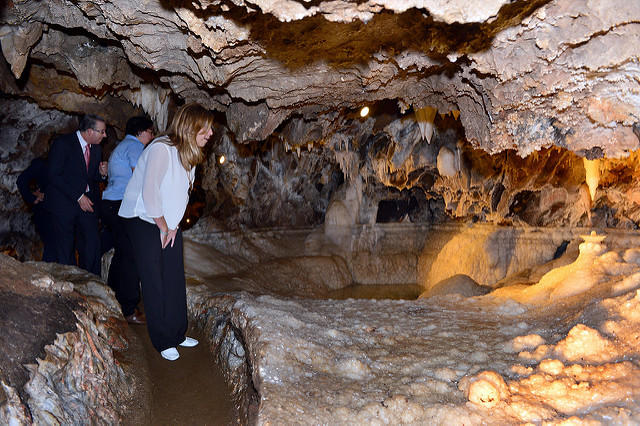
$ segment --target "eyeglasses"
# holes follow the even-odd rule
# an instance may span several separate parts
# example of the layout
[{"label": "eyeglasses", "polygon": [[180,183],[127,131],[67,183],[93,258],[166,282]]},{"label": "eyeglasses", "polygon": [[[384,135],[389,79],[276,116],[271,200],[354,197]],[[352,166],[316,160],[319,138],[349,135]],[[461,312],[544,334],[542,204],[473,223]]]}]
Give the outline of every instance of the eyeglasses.
[{"label": "eyeglasses", "polygon": [[90,129],[94,131],[94,132],[99,133],[103,135],[106,135],[106,129],[102,130],[98,130],[93,128]]}]

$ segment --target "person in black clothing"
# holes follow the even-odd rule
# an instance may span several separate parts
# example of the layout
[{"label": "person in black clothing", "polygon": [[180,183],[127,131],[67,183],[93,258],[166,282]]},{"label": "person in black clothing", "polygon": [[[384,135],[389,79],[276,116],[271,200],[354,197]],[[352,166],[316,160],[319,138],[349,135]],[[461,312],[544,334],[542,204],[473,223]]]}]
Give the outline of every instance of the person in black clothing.
[{"label": "person in black clothing", "polygon": [[101,141],[106,135],[106,121],[97,115],[87,114],[81,120],[75,133],[60,136],[54,139],[48,156],[49,172],[45,206],[52,214],[57,260],[59,264],[76,265],[76,259],[74,255],[74,243],[78,253],[77,265],[99,276],[101,272],[101,245],[99,223],[97,209],[100,198],[99,183],[106,181],[108,164],[102,161]]},{"label": "person in black clothing", "polygon": [[141,298],[139,277],[135,262],[133,248],[125,229],[123,219],[118,214],[126,186],[132,175],[138,160],[146,145],[150,143],[154,136],[153,121],[147,117],[137,116],[129,119],[126,124],[126,136],[114,149],[109,160],[108,171],[109,184],[102,194],[102,218],[112,235],[115,248],[108,274],[108,285],[114,290],[116,297],[121,306],[123,315],[130,324],[146,324],[146,317],[138,308]]},{"label": "person in black clothing", "polygon": [[35,226],[44,246],[42,260],[46,262],[56,262],[57,260],[53,230],[52,218],[50,212],[45,209],[43,203],[47,187],[48,177],[48,166],[46,160],[42,158],[34,158],[28,168],[19,175],[17,182],[17,186],[20,193],[27,205],[31,206]]}]

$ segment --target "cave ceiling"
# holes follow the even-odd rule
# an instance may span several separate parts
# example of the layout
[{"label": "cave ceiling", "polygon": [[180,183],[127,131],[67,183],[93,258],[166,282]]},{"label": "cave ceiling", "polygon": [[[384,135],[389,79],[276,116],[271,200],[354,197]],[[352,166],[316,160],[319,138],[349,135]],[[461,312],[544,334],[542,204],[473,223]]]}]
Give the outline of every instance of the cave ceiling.
[{"label": "cave ceiling", "polygon": [[237,143],[249,144],[291,127],[286,144],[307,146],[310,138],[320,141],[345,131],[345,117],[362,106],[392,100],[402,113],[429,106],[442,114],[457,111],[467,142],[491,154],[513,149],[523,157],[542,148],[563,147],[585,157],[624,157],[638,148],[638,137],[633,131],[640,121],[640,36],[640,5],[637,1],[541,0],[428,1],[420,0],[321,1],[265,0],[248,1],[96,0],[16,0],[0,3],[0,41],[4,57],[0,87],[5,95],[27,98],[45,108],[54,108],[73,113],[100,112],[119,127],[136,106],[153,116],[161,129],[166,126],[171,106],[193,100],[222,113]]}]

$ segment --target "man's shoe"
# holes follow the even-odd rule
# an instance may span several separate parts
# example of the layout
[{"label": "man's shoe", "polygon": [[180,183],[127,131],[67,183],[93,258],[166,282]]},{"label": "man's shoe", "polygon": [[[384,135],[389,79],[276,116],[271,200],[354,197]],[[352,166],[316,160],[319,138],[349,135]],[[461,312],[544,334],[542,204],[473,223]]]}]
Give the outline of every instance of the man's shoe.
[{"label": "man's shoe", "polygon": [[195,339],[190,337],[185,337],[185,339],[182,343],[178,344],[183,347],[193,347],[199,344],[198,340]]},{"label": "man's shoe", "polygon": [[129,324],[138,325],[143,325],[147,323],[145,314],[136,309],[136,311],[131,315],[125,317],[125,318]]},{"label": "man's shoe", "polygon": [[166,359],[172,361],[177,360],[180,356],[176,348],[175,347],[171,347],[171,348],[166,349],[161,352],[161,356]]}]

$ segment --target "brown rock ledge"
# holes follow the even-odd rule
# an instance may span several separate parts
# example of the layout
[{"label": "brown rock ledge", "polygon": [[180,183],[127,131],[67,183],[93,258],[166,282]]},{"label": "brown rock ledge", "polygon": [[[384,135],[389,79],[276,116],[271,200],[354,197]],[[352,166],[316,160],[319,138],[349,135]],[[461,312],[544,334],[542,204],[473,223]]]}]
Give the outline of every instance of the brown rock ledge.
[{"label": "brown rock ledge", "polygon": [[39,262],[21,263],[5,255],[0,255],[0,344],[0,422],[5,424],[17,421],[22,424],[43,423],[75,424],[88,422],[124,424],[138,422],[148,416],[150,408],[148,367],[144,358],[140,341],[124,320],[112,292],[99,277],[71,267]]}]

